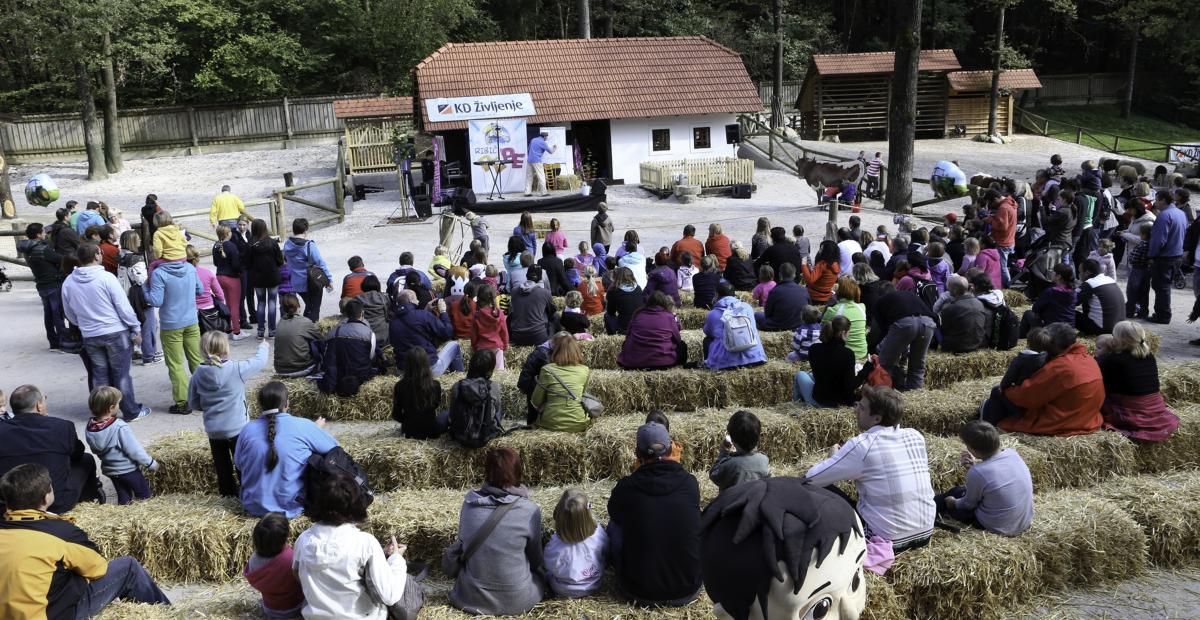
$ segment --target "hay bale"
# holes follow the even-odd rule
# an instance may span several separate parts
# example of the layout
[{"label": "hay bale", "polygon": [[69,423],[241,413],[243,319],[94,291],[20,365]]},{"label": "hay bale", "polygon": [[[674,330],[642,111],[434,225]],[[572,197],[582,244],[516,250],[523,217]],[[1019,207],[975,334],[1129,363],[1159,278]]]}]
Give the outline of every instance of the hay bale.
[{"label": "hay bale", "polygon": [[[1056,437],[1011,433],[1005,434],[1026,446],[1030,446],[1046,456],[1043,470],[1039,467],[1037,485],[1054,488],[1089,486],[1110,477],[1128,475],[1137,472],[1137,458],[1135,445],[1125,437],[1113,432],[1102,431],[1091,434],[1067,437]],[[1031,474],[1035,473],[1031,466]]]},{"label": "hay bale", "polygon": [[1016,311],[1017,308],[1024,308],[1032,305],[1032,301],[1027,297],[1023,291],[1012,289],[1002,289],[1005,304]]},{"label": "hay bale", "polygon": [[929,546],[900,554],[887,575],[895,593],[908,601],[907,617],[926,618],[954,618],[964,620],[996,620],[1009,617],[1005,609],[1015,603],[1028,600],[1045,589],[1040,579],[1041,565],[1023,538],[1007,538],[974,529],[968,529],[957,535],[936,530]]},{"label": "hay bale", "polygon": [[1136,576],[1145,570],[1147,562],[1147,538],[1132,517],[1111,502],[1079,490],[1065,490],[1036,496],[1033,523],[1030,530],[1018,537],[1025,547],[1024,552],[1035,556],[1042,569],[1038,580],[1047,588],[1056,589],[1072,586],[1090,586]]},{"label": "hay bale", "polygon": [[864,570],[867,593],[866,605],[861,616],[861,620],[906,620],[908,603],[906,598],[900,596],[885,578],[870,571]]},{"label": "hay bale", "polygon": [[100,620],[189,620],[197,618],[208,620],[250,620],[262,618],[261,595],[250,587],[243,579],[231,583],[197,590],[191,587],[185,597],[173,596],[172,605],[153,605],[117,600],[108,605],[95,619]]},{"label": "hay bale", "polygon": [[1161,442],[1135,442],[1137,449],[1136,453],[1139,473],[1155,473],[1178,469],[1191,469],[1200,468],[1200,405],[1191,405],[1172,409],[1180,420],[1180,425],[1169,438]]},{"label": "hay bale", "polygon": [[1195,479],[1194,472],[1182,473],[1160,477],[1142,476],[1118,478],[1096,486],[1088,491],[1105,501],[1114,503],[1127,513],[1141,526],[1148,540],[1149,559],[1158,566],[1177,567],[1194,564],[1200,559],[1200,530],[1195,526],[1200,520],[1200,484]]},{"label": "hay bale", "polygon": [[[1186,403],[1200,403],[1200,361],[1190,361],[1180,364],[1175,364],[1164,367],[1160,366],[1160,387],[1163,397],[1169,405],[1180,405]],[[1157,334],[1147,331],[1147,336],[1154,335],[1157,339]]]}]

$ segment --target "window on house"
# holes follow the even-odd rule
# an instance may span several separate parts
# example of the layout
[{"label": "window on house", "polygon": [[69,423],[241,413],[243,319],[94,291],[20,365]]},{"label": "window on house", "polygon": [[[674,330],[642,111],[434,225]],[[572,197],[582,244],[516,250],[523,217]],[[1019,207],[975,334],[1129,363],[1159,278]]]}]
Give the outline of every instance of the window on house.
[{"label": "window on house", "polygon": [[709,127],[698,127],[693,129],[693,149],[707,149],[711,148],[711,133]]},{"label": "window on house", "polygon": [[671,150],[670,129],[652,129],[652,150],[656,152],[667,151]]}]

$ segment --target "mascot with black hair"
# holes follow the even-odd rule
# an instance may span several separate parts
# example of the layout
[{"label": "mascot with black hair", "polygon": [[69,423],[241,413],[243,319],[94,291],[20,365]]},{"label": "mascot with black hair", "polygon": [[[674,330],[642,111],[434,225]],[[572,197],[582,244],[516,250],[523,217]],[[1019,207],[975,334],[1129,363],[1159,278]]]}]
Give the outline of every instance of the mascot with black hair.
[{"label": "mascot with black hair", "polygon": [[738,484],[722,492],[705,510],[702,522],[702,570],[704,587],[714,604],[714,615],[722,620],[857,620],[866,604],[866,588],[863,565],[867,547],[861,523],[853,508],[842,498],[822,488],[805,484],[802,479],[783,477]]}]

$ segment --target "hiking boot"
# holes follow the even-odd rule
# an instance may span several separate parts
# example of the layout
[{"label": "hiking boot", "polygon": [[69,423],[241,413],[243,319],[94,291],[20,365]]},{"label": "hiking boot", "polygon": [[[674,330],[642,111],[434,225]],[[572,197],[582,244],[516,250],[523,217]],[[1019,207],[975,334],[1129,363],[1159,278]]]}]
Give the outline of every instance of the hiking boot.
[{"label": "hiking boot", "polygon": [[190,407],[184,403],[178,403],[171,406],[168,411],[169,413],[179,415],[190,415],[191,411]]}]

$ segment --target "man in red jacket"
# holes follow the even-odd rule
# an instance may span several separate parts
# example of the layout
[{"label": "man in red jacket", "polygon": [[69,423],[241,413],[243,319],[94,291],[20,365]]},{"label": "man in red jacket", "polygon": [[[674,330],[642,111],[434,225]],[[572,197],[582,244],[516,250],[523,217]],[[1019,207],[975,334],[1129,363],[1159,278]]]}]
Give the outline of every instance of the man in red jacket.
[{"label": "man in red jacket", "polygon": [[673,244],[670,257],[673,265],[677,266],[681,265],[680,258],[685,251],[690,253],[693,258],[694,264],[698,265],[700,258],[705,255],[704,245],[699,240],[695,239],[695,227],[689,224],[685,226],[683,233],[683,238]]},{"label": "man in red jacket", "polygon": [[1009,196],[1005,196],[995,189],[991,189],[986,192],[984,197],[989,206],[991,213],[985,220],[991,227],[991,237],[995,240],[1001,259],[1001,282],[1004,289],[1010,285],[1009,261],[1015,247],[1015,239],[1017,220],[1017,209],[1015,201]]}]

